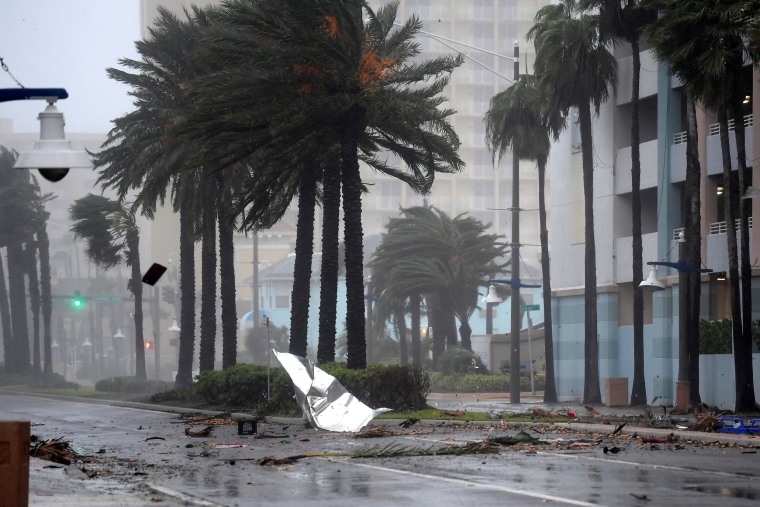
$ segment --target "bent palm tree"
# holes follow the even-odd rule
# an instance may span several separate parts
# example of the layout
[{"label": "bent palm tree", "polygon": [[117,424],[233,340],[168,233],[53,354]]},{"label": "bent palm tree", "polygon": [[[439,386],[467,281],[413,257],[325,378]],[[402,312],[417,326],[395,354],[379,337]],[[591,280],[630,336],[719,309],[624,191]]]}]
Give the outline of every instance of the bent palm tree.
[{"label": "bent palm tree", "polygon": [[539,189],[539,213],[543,284],[544,324],[546,376],[544,395],[544,402],[557,402],[557,396],[554,372],[552,318],[551,283],[546,204],[545,199],[545,179],[546,165],[550,148],[549,133],[557,138],[564,125],[563,119],[557,114],[551,114],[546,109],[547,101],[539,92],[535,78],[527,75],[521,75],[518,81],[504,91],[491,98],[489,110],[483,115],[486,126],[486,143],[492,154],[501,158],[507,149],[515,150],[520,160],[532,160],[537,162]]},{"label": "bent palm tree", "polygon": [[559,110],[566,118],[571,107],[578,110],[582,147],[585,229],[585,319],[584,353],[585,357],[584,380],[584,403],[601,403],[598,363],[596,249],[594,233],[594,190],[592,128],[592,104],[597,115],[601,104],[609,96],[609,85],[615,81],[617,62],[598,35],[598,16],[580,12],[574,0],[564,0],[558,4],[544,7],[536,14],[535,23],[528,33],[528,38],[534,40],[536,49],[535,73],[540,91],[549,101],[549,110]]},{"label": "bent palm tree", "polygon": [[139,230],[136,225],[134,213],[118,202],[102,196],[90,194],[75,201],[69,209],[70,217],[73,223],[71,230],[76,237],[85,239],[87,243],[86,255],[96,264],[107,270],[124,261],[131,269],[131,275],[127,286],[134,297],[135,355],[135,377],[143,380],[147,378],[146,372],[143,327],[142,294],[142,276],[140,266],[139,243]]}]

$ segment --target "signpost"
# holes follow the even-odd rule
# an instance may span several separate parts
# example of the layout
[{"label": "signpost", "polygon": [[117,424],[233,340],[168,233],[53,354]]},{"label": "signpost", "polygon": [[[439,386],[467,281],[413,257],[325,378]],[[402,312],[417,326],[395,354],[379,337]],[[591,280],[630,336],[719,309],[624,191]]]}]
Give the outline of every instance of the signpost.
[{"label": "signpost", "polygon": [[530,305],[520,305],[520,311],[523,312],[523,311],[528,313],[528,341],[529,363],[530,372],[531,390],[531,394],[535,394],[534,385],[534,379],[532,353],[532,342],[531,338],[532,330],[532,321],[530,317],[530,311],[540,311],[540,304],[532,304]]}]

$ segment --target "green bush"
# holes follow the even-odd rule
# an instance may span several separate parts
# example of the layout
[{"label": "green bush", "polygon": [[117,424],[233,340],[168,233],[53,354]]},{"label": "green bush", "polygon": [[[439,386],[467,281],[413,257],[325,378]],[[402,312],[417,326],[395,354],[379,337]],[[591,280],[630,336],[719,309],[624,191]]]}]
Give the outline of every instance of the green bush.
[{"label": "green bush", "polygon": [[489,374],[488,369],[477,354],[471,351],[461,347],[450,347],[438,358],[436,370],[448,375],[453,374],[471,373],[476,374]]},{"label": "green bush", "polygon": [[113,378],[102,379],[95,383],[95,389],[102,392],[125,393],[154,393],[160,391],[165,391],[171,388],[172,384],[166,381],[152,380],[141,380],[134,377],[111,377]]},{"label": "green bush", "polygon": [[362,370],[356,370],[348,369],[344,363],[328,363],[319,367],[336,378],[348,391],[364,403],[373,408],[385,407],[395,410],[414,410],[426,407],[426,398],[430,391],[429,375],[421,367],[395,365],[373,364]]},{"label": "green bush", "polygon": [[[430,372],[430,382],[432,390],[440,392],[465,392],[469,393],[486,392],[506,392],[510,391],[510,379],[509,375],[483,375],[475,374],[453,375],[446,375],[440,372]],[[543,390],[545,385],[545,375],[534,374],[534,390]],[[520,381],[521,391],[525,392],[530,390],[530,375],[520,375]]]}]

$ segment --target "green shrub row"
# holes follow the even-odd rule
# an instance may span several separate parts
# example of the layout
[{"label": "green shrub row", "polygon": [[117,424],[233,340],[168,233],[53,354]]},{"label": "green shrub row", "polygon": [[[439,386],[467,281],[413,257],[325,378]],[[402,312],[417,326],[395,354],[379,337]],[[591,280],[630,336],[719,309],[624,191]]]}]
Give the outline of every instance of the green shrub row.
[{"label": "green shrub row", "polygon": [[[454,375],[449,375],[439,372],[432,372],[429,374],[431,387],[433,391],[442,392],[504,392],[510,390],[510,379],[509,375],[484,375],[476,374]],[[534,390],[543,390],[545,383],[545,375],[541,374],[534,374]],[[521,391],[530,391],[530,376],[522,374],[520,378]]]},{"label": "green shrub row", "polygon": [[408,366],[373,364],[362,370],[351,370],[343,363],[331,363],[320,366],[323,370],[332,375],[352,394],[364,403],[373,408],[385,407],[394,410],[415,410],[425,408],[427,396],[430,392],[430,375],[419,366]]},{"label": "green shrub row", "polygon": [[97,381],[95,384],[95,389],[102,392],[125,393],[149,393],[170,390],[173,384],[169,382],[157,380],[143,380],[132,377],[112,377]]}]

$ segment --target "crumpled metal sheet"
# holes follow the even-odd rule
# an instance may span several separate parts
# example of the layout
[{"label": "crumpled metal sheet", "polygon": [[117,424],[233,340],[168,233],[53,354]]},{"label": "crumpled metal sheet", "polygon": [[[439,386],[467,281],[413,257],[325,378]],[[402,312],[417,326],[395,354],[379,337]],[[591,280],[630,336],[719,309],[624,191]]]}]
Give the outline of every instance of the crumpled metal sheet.
[{"label": "crumpled metal sheet", "polygon": [[276,357],[288,373],[295,386],[295,392],[298,403],[301,408],[305,418],[316,428],[324,430],[340,432],[357,432],[366,425],[379,414],[391,410],[387,408],[372,409],[360,401],[346,390],[336,379],[313,364],[309,359],[300,357],[292,354],[273,351]]}]

